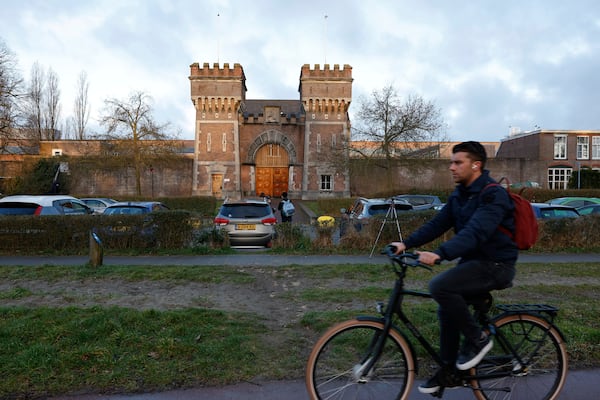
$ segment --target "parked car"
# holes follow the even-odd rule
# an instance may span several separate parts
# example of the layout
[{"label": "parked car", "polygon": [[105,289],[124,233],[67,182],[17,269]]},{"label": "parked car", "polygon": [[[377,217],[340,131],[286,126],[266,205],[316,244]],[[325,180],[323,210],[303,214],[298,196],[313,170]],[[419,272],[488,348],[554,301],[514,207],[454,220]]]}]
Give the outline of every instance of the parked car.
[{"label": "parked car", "polygon": [[146,214],[151,212],[160,211],[166,211],[170,209],[161,202],[151,201],[133,201],[131,202],[117,202],[110,205],[106,207],[103,213],[105,215],[115,215],[122,214],[133,215]]},{"label": "parked car", "polygon": [[600,204],[590,204],[592,205],[581,206],[583,207],[578,207],[577,210],[580,215],[600,214]]},{"label": "parked car", "polygon": [[80,200],[72,196],[64,195],[13,195],[4,197],[0,199],[0,215],[79,215],[92,214],[93,210]]},{"label": "parked car", "polygon": [[275,234],[275,227],[277,220],[269,203],[262,200],[255,200],[248,199],[237,201],[230,201],[226,202],[221,206],[217,215],[214,219],[214,226],[225,230],[229,238],[230,245],[234,247],[245,246],[259,246],[270,247]]},{"label": "parked car", "polygon": [[538,219],[561,218],[576,218],[580,216],[576,208],[569,206],[555,204],[541,203],[531,203],[533,209],[535,214]]},{"label": "parked car", "polygon": [[435,210],[440,210],[444,205],[438,196],[431,195],[411,194],[405,194],[394,196],[394,199],[402,200],[406,201],[412,205],[415,211],[432,209]]},{"label": "parked car", "polygon": [[371,219],[378,216],[385,217],[391,209],[393,201],[395,212],[401,212],[410,211],[414,209],[412,205],[405,200],[401,199],[368,198],[360,197],[355,200],[353,206],[349,209],[341,208],[340,229],[340,237],[345,234],[349,226],[353,226],[355,230],[360,231],[366,223],[367,225]]},{"label": "parked car", "polygon": [[90,207],[95,213],[99,214],[103,213],[104,209],[108,206],[118,202],[116,200],[109,198],[80,198],[80,200]]},{"label": "parked car", "polygon": [[546,201],[546,203],[550,204],[554,204],[570,206],[575,208],[593,204],[600,204],[600,198],[590,197],[560,197],[562,198],[557,198]]},{"label": "parked car", "polygon": [[[140,245],[149,246],[156,244],[156,230],[157,226],[151,217],[151,213],[170,210],[163,203],[154,201],[137,201],[133,202],[117,202],[106,207],[102,215],[112,219],[108,225],[101,228],[97,232],[101,240],[117,241],[137,241]],[[129,218],[134,216],[145,216],[143,219]]]}]

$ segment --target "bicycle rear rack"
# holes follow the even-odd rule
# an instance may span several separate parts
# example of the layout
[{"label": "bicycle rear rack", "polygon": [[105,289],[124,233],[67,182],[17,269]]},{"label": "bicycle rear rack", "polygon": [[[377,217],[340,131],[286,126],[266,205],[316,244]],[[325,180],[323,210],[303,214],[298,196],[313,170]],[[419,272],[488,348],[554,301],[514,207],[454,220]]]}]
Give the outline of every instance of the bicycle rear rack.
[{"label": "bicycle rear rack", "polygon": [[544,313],[548,315],[553,319],[557,314],[560,308],[545,304],[500,304],[495,306],[498,309],[505,312],[513,314],[526,313],[533,313],[542,314]]}]

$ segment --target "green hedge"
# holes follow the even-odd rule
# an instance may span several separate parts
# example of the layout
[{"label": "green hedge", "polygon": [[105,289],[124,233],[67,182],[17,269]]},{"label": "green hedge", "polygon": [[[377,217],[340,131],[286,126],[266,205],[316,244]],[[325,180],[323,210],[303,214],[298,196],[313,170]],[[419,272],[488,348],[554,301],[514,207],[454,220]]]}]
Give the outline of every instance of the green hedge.
[{"label": "green hedge", "polygon": [[72,253],[83,254],[89,250],[90,232],[95,232],[106,250],[120,250],[143,249],[151,250],[192,248],[201,244],[199,238],[204,237],[203,232],[212,229],[212,219],[193,212],[185,211],[170,211],[141,215],[85,215],[63,216],[0,216],[0,252],[7,254],[32,254],[40,252]]},{"label": "green hedge", "polygon": [[[90,232],[96,232],[102,241],[104,249],[109,252],[136,251],[152,252],[163,251],[205,252],[229,246],[225,236],[211,225],[213,216],[185,210],[172,211],[141,215],[106,216],[102,215],[78,216],[0,216],[0,252],[6,254],[34,254],[38,253],[85,254],[89,251]],[[295,224],[284,229],[286,224],[277,227],[278,237],[274,244],[274,249],[322,253],[342,252],[365,253],[370,252],[378,235],[380,236],[377,245],[382,248],[386,243],[400,239],[396,224],[389,220],[383,225],[383,218],[376,218],[359,233],[349,229],[347,234],[339,240],[337,229],[316,229],[316,235],[310,236],[306,230]],[[590,215],[572,219],[540,220],[539,240],[531,250],[535,252],[557,252],[566,251],[595,252],[600,251],[600,215]],[[434,216],[434,211],[399,213],[400,234],[404,238]],[[327,201],[323,209],[330,211],[339,225],[339,207],[345,204],[341,201]],[[422,249],[432,249],[451,236],[451,232]],[[108,227],[116,228],[117,233],[109,233]],[[152,231],[152,235],[142,234]]]},{"label": "green hedge", "polygon": [[[572,219],[552,219],[539,221],[539,236],[536,245],[528,251],[535,252],[600,252],[600,215],[587,215]],[[340,248],[366,251],[370,251],[378,234],[380,233],[379,246],[399,239],[398,229],[394,222],[389,220],[383,225],[383,219],[377,219],[369,224],[360,232],[354,232],[350,230],[349,234],[344,236],[340,242]],[[404,239],[424,223],[433,217],[434,211],[424,211],[399,214],[398,219],[401,234]],[[448,232],[442,237],[422,248],[431,250],[437,247],[441,242],[450,238],[453,232]]]}]

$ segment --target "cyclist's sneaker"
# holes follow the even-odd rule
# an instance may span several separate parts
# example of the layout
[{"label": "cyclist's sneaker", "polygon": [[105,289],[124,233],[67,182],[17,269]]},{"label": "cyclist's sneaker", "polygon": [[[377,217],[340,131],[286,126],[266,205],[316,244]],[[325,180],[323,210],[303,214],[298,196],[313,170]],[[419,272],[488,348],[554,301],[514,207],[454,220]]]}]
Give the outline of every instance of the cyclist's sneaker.
[{"label": "cyclist's sneaker", "polygon": [[465,340],[457,359],[456,366],[459,370],[467,370],[476,366],[493,347],[493,342],[485,332],[481,332],[481,337],[478,342],[474,344],[469,341]]},{"label": "cyclist's sneaker", "polygon": [[463,381],[461,377],[459,372],[453,368],[442,368],[437,371],[434,375],[425,382],[419,385],[418,389],[420,393],[427,394],[434,394],[438,392],[442,387],[447,388],[453,388],[463,386]]}]

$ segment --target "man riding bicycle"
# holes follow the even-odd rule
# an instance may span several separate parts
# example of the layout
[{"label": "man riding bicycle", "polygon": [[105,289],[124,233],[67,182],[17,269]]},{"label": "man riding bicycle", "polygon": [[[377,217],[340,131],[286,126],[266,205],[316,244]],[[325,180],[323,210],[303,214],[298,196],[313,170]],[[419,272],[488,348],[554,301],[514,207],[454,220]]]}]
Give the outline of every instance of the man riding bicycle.
[{"label": "man riding bicycle", "polygon": [[[457,265],[433,278],[429,284],[429,289],[438,306],[438,315],[440,323],[440,354],[445,366],[418,388],[421,393],[435,394],[442,387],[459,386],[461,382],[459,370],[467,370],[477,365],[494,344],[474,319],[469,310],[465,297],[510,287],[515,274],[515,266],[518,255],[517,246],[509,235],[500,230],[500,226],[514,234],[513,204],[506,190],[497,185],[485,187],[495,182],[484,168],[487,158],[485,149],[479,142],[469,141],[453,146],[450,169],[454,182],[458,184],[445,205],[436,216],[413,233],[403,242],[392,242],[397,254],[407,249],[421,246],[432,241],[450,229],[454,229],[454,236],[432,252],[418,252],[420,262],[431,265],[443,260],[452,260],[460,258]],[[464,338],[459,350],[461,333]]]}]

